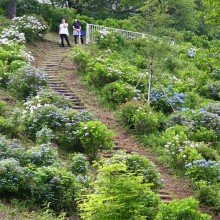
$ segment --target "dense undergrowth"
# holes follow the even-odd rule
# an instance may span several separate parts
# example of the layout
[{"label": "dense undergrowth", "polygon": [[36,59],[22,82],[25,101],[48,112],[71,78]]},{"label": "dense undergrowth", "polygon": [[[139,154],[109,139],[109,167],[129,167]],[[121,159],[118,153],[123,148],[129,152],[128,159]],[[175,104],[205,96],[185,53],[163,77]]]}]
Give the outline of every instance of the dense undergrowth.
[{"label": "dense undergrowth", "polygon": [[[109,149],[113,148],[112,133],[89,112],[73,110],[71,104],[60,96],[49,89],[46,74],[30,66],[33,58],[26,48],[25,41],[31,42],[42,39],[48,28],[47,24],[38,16],[24,16],[10,21],[2,19],[5,27],[1,29],[0,46],[0,164],[0,194],[1,198],[0,215],[8,219],[63,219],[68,218],[75,219],[78,214],[83,219],[110,219],[176,219],[184,217],[186,219],[211,219],[211,217],[197,211],[199,203],[196,199],[190,198],[179,201],[174,201],[167,205],[161,203],[158,193],[162,183],[158,172],[153,164],[147,159],[142,156],[135,154],[128,155],[121,152],[109,159],[98,160],[97,153],[103,149]],[[185,49],[190,44],[186,43],[181,47],[174,48],[168,44],[160,44],[159,42],[138,40],[133,42],[126,42],[121,35],[110,35],[92,48],[93,52],[79,48],[72,51],[73,59],[83,65],[79,66],[89,84],[97,87],[103,100],[112,108],[116,109],[120,106],[118,114],[120,121],[134,133],[139,134],[144,143],[158,153],[166,164],[184,173],[186,165],[189,169],[185,172],[189,177],[196,172],[195,187],[199,201],[211,204],[214,210],[219,210],[218,180],[219,167],[217,163],[219,159],[218,140],[218,121],[215,117],[219,112],[219,107],[215,104],[219,98],[216,83],[218,79],[218,72],[209,69],[214,77],[209,82],[211,86],[200,91],[207,77],[197,82],[188,74],[194,72],[194,78],[200,80],[197,73],[205,75],[208,65],[199,70],[201,60],[197,60],[198,50],[195,57],[187,57]],[[148,82],[146,68],[151,60],[155,73],[169,94],[170,100],[165,99],[159,85],[154,84],[152,92],[152,106],[146,106],[146,89]],[[206,172],[210,172],[208,182],[203,178],[204,174],[201,168],[201,163],[206,163]],[[198,124],[194,124],[188,129],[187,124],[195,121],[193,117],[197,117]],[[199,120],[206,112],[209,117],[207,121]],[[182,87],[181,79],[188,80],[186,85]],[[213,55],[213,62],[214,70],[218,68]],[[168,145],[168,151],[163,153],[164,144]],[[182,56],[184,62],[179,62],[177,54]],[[214,100],[206,99],[212,97],[213,91],[216,95]],[[183,123],[185,130],[190,129],[186,133],[182,133]],[[170,102],[176,111],[173,115]],[[206,49],[202,49],[201,53],[206,55]],[[184,72],[186,63],[188,67],[188,72]],[[198,139],[193,139],[195,135],[190,136],[193,131]],[[169,57],[165,57],[165,53],[169,53]],[[199,107],[203,108],[202,114]]]},{"label": "dense undergrowth", "polygon": [[[150,37],[131,41],[127,41],[120,35],[116,33],[99,33],[97,45],[91,45],[87,48],[76,48],[72,53],[71,57],[78,65],[82,76],[88,85],[92,86],[102,103],[114,110],[119,122],[132,133],[136,135],[144,145],[157,155],[161,161],[175,173],[192,179],[195,195],[202,205],[210,206],[217,214],[220,209],[220,190],[219,186],[220,178],[220,148],[220,116],[219,63],[218,40],[208,41],[198,37],[196,41],[183,41],[176,44],[170,43],[168,38],[155,39]],[[149,96],[149,85],[150,73],[153,78],[151,92]]]}]

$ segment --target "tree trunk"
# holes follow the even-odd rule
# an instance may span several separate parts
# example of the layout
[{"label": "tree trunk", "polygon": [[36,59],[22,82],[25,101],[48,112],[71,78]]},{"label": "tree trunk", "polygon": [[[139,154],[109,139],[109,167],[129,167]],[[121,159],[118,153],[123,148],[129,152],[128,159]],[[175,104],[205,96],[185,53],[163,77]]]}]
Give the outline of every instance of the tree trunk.
[{"label": "tree trunk", "polygon": [[7,16],[9,19],[13,19],[16,15],[16,10],[17,0],[9,0],[8,8],[8,12]]}]

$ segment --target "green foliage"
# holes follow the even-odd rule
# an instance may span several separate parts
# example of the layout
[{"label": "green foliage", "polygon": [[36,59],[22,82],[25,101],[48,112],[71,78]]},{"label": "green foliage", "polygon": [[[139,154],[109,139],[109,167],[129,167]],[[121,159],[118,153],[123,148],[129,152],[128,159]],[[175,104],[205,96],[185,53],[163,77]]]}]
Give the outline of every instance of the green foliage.
[{"label": "green foliage", "polygon": [[0,101],[0,115],[3,115],[6,109],[6,102],[2,101]]},{"label": "green foliage", "polygon": [[196,200],[192,198],[188,198],[180,201],[176,200],[171,201],[168,205],[164,204],[160,204],[159,208],[159,212],[156,217],[155,220],[176,220],[180,219],[189,220],[193,219],[194,220],[211,220],[211,216],[206,214],[204,214],[197,210],[199,202]]},{"label": "green foliage", "polygon": [[166,120],[165,121],[165,116],[161,113],[156,112],[150,107],[149,107],[147,103],[139,101],[130,101],[120,106],[120,108],[117,114],[118,118],[119,121],[129,129],[134,132],[138,134],[147,134],[155,132],[156,130],[160,130],[164,129]]},{"label": "green foliage", "polygon": [[89,160],[91,162],[96,159],[98,151],[99,150],[106,149],[110,149],[113,147],[113,143],[112,138],[113,134],[112,131],[107,130],[107,128],[105,125],[98,121],[91,121],[87,122],[81,122],[79,127],[78,136],[82,145],[83,149]]},{"label": "green foliage", "polygon": [[10,159],[4,159],[0,160],[0,192],[1,196],[10,196],[14,195],[21,196],[26,188],[26,184],[27,178],[25,174],[25,169],[19,165],[19,162],[12,158],[8,158]]},{"label": "green foliage", "polygon": [[55,7],[50,9],[50,16],[48,16],[48,12],[46,9],[45,12],[44,18],[47,17],[48,22],[50,26],[50,30],[56,32],[58,32],[59,28],[59,24],[61,23],[62,18],[65,18],[69,25],[69,30],[71,30],[70,33],[72,32],[72,28],[71,27],[74,19],[76,15],[76,11],[73,9],[67,8],[63,8]]},{"label": "green foliage", "polygon": [[88,172],[88,168],[89,166],[86,156],[85,156],[81,153],[74,153],[69,155],[69,159],[70,161],[68,162],[68,166],[71,172],[76,175],[86,175]]},{"label": "green foliage", "polygon": [[40,144],[45,144],[51,142],[53,136],[53,132],[52,129],[46,128],[48,127],[43,127],[41,130],[36,133],[36,142]]},{"label": "green foliage", "polygon": [[162,138],[166,140],[167,142],[164,147],[162,158],[163,160],[168,166],[177,170],[184,170],[186,164],[191,163],[197,160],[203,159],[202,155],[198,153],[197,149],[196,149],[199,144],[195,142],[189,141],[188,141],[184,131],[183,132],[182,127],[176,126],[175,127],[171,127],[166,130],[163,134]]},{"label": "green foliage", "polygon": [[4,11],[5,7],[4,10],[2,7],[1,9],[1,4],[0,7],[0,31],[1,33],[2,29],[7,27],[11,24],[12,24],[11,20],[8,19],[4,16],[3,16],[5,13],[5,9]]},{"label": "green foliage", "polygon": [[127,42],[126,41],[125,37],[119,33],[113,32],[109,32],[104,30],[99,32],[99,37],[98,44],[101,49],[107,49],[109,48],[115,50],[120,50],[125,47]]},{"label": "green foliage", "polygon": [[29,66],[27,66],[22,68],[11,74],[10,73],[10,78],[8,87],[11,92],[19,99],[21,100],[25,99],[30,96],[34,96],[38,93],[37,92],[47,87],[48,83],[48,82],[45,75],[41,72],[34,68]]},{"label": "green foliage", "polygon": [[32,42],[43,38],[43,37],[47,32],[47,25],[43,18],[39,16],[30,16],[24,15],[21,17],[15,17],[13,20],[13,24],[11,27],[20,32],[25,34],[25,38],[27,42]]},{"label": "green foliage", "polygon": [[188,164],[185,167],[187,168],[186,175],[195,181],[198,181],[203,180],[208,182],[214,184],[220,181],[220,165],[215,161],[198,160]]},{"label": "green foliage", "polygon": [[54,91],[53,91],[50,89],[46,89],[39,91],[36,96],[32,97],[31,98],[31,99],[27,101],[24,105],[30,108],[30,106],[42,106],[47,104],[51,104],[57,107],[58,108],[70,108],[71,106],[71,105],[68,100]]},{"label": "green foliage", "polygon": [[45,166],[55,164],[58,160],[58,153],[56,149],[49,143],[47,144],[43,144],[31,147],[27,149],[21,145],[15,140],[11,141],[7,139],[3,136],[1,136],[0,139],[0,148],[1,152],[0,157],[2,159],[8,159],[12,158],[16,159],[19,163],[19,164],[23,166],[27,166],[29,164],[33,164],[36,166]]},{"label": "green foliage", "polygon": [[208,23],[216,23],[214,24],[219,25],[220,23],[220,18],[219,14],[220,4],[218,0],[202,0],[203,5],[204,3],[205,9],[204,13],[205,19]]},{"label": "green foliage", "polygon": [[113,108],[120,104],[124,103],[127,101],[132,99],[135,95],[135,87],[132,86],[126,83],[118,82],[113,82],[104,86],[101,92],[102,92],[102,96],[106,103],[109,103]]},{"label": "green foliage", "polygon": [[71,54],[73,61],[77,63],[81,69],[85,69],[87,65],[87,64],[89,61],[89,59],[91,55],[90,53],[85,51],[81,48],[74,48],[74,49]]},{"label": "green foliage", "polygon": [[152,219],[155,217],[158,207],[158,197],[149,189],[148,184],[143,183],[143,176],[136,176],[128,172],[125,162],[121,162],[119,163],[109,164],[107,163],[98,167],[98,171],[99,177],[92,185],[94,188],[94,192],[84,195],[79,201],[79,206],[81,211],[81,215],[82,219],[90,220],[95,219],[103,220],[106,219],[111,220],[116,219],[120,220],[125,219]]},{"label": "green foliage", "polygon": [[127,171],[131,173],[131,174],[135,174],[137,176],[142,176],[143,178],[143,183],[148,183],[150,188],[155,190],[160,188],[162,184],[161,182],[160,175],[157,170],[154,164],[146,158],[137,154],[126,154],[122,152],[117,153],[119,154],[112,155],[114,156],[110,158],[107,163],[109,164],[120,163],[124,161],[127,167]]},{"label": "green foliage", "polygon": [[49,135],[51,139],[52,137],[52,141],[58,144],[62,148],[68,150],[82,150],[78,135],[78,131],[80,124],[80,122],[87,121],[91,120],[91,115],[86,111],[77,112],[76,110],[59,108],[52,104],[51,105],[45,104],[34,105],[30,102],[26,104],[27,108],[23,113],[23,123],[29,136],[32,140],[36,140],[36,134],[45,127],[52,130],[53,135]]},{"label": "green foliage", "polygon": [[197,182],[195,188],[196,186],[196,191],[195,193],[198,200],[199,198],[199,200],[202,205],[206,205],[210,206],[212,210],[213,210],[217,213],[219,213],[220,209],[220,191],[219,184],[215,185],[210,185],[209,182],[203,181],[202,180]]},{"label": "green foliage", "polygon": [[76,196],[76,192],[77,188],[76,187],[75,176],[69,172],[63,169],[59,169],[55,167],[47,166],[49,167],[41,167],[36,169],[33,173],[33,183],[31,187],[32,195],[35,202],[40,205],[46,202],[50,204],[50,208],[58,212],[59,212],[65,209],[70,212],[73,211],[76,207],[74,200]]}]

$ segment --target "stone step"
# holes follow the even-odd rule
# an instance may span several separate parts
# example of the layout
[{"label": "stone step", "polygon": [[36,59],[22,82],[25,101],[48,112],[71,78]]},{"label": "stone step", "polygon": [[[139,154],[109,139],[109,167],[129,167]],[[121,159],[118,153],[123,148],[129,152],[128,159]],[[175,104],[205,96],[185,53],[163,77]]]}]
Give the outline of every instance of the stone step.
[{"label": "stone step", "polygon": [[43,65],[47,67],[50,66],[58,66],[58,64],[56,63],[46,63]]},{"label": "stone step", "polygon": [[57,77],[59,76],[54,75],[50,74],[52,75],[47,75],[47,79],[48,78],[51,80],[61,80]]},{"label": "stone step", "polygon": [[67,85],[63,84],[65,83],[60,82],[53,80],[55,81],[50,80],[49,84],[52,85],[56,86],[59,85],[62,87]]},{"label": "stone step", "polygon": [[171,201],[172,200],[161,200],[162,203],[169,204]]},{"label": "stone step", "polygon": [[57,89],[51,88],[60,94],[60,95],[64,95],[62,94],[66,92],[69,90],[64,89],[66,90],[64,90]]},{"label": "stone step", "polygon": [[76,97],[76,95],[73,93],[63,93],[62,95],[66,97],[73,97],[71,96],[75,97],[79,100],[80,100],[80,99]]},{"label": "stone step", "polygon": [[69,100],[77,102],[82,103],[80,99],[74,95],[70,96],[66,96],[62,94],[61,94],[65,99],[69,99]]},{"label": "stone step", "polygon": [[71,108],[78,110],[85,110],[85,107],[83,106],[74,106]]},{"label": "stone step", "polygon": [[169,195],[160,194],[160,199],[167,200],[172,200],[171,196]]}]

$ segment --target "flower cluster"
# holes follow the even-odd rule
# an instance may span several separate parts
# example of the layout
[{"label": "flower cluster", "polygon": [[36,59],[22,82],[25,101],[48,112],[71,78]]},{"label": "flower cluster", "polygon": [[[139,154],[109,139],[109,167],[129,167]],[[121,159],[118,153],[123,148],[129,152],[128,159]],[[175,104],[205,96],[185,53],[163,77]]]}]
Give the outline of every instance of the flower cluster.
[{"label": "flower cluster", "polygon": [[20,33],[17,29],[8,28],[4,28],[1,33],[0,38],[0,44],[5,45],[12,46],[10,45],[19,44],[24,44],[25,42],[25,37],[24,33]]},{"label": "flower cluster", "polygon": [[42,24],[45,22],[43,21],[39,21],[39,19],[34,16],[29,16],[25,15],[21,17],[17,17],[13,18],[13,25],[9,26],[12,27],[10,28],[16,30],[25,34],[25,36],[26,40],[30,42],[31,41],[36,40],[42,37],[46,34],[47,28],[46,24]]},{"label": "flower cluster", "polygon": [[12,19],[13,22],[15,26],[10,26],[16,29],[23,28],[28,28],[41,30],[45,30],[47,28],[45,24],[44,26],[36,17],[32,16],[29,16],[25,15],[21,17],[16,17]]},{"label": "flower cluster", "polygon": [[[172,105],[175,109],[175,110],[179,109],[183,105],[185,101],[184,100],[186,96],[186,94],[184,93],[170,92],[172,91],[166,90],[166,94],[163,92],[159,91],[155,91],[151,93],[151,98],[152,104],[155,108],[159,110],[163,110],[165,112],[170,111]],[[168,89],[172,89],[171,85],[170,87],[169,85]]]},{"label": "flower cluster", "polygon": [[25,66],[20,69],[11,75],[8,83],[8,87],[12,93],[14,93],[17,97],[18,98],[22,100],[27,98],[27,97],[36,95],[38,91],[42,90],[48,86],[48,82],[45,74],[34,68],[30,66]]},{"label": "flower cluster", "polygon": [[202,155],[199,152],[198,154],[197,148],[198,148],[200,144],[196,142],[188,141],[184,135],[176,135],[165,144],[164,149],[164,153],[163,157],[166,158],[168,165],[171,165],[169,166],[174,167],[180,170],[184,168],[184,167],[187,163],[192,162],[196,160],[203,159]]},{"label": "flower cluster", "polygon": [[188,49],[187,53],[188,51],[188,55],[190,58],[194,58],[196,54],[196,49],[195,48],[192,48]]},{"label": "flower cluster", "polygon": [[207,161],[204,159],[200,159],[202,160],[197,160],[192,163],[189,163],[185,165],[186,170],[187,168],[186,175],[192,178],[197,181],[201,180],[206,181],[211,183],[215,183],[219,181],[220,181],[220,166],[218,162],[214,161]]},{"label": "flower cluster", "polygon": [[103,30],[99,30],[100,38],[103,39],[107,36],[109,35],[107,34],[111,33],[105,29],[101,29]]}]

